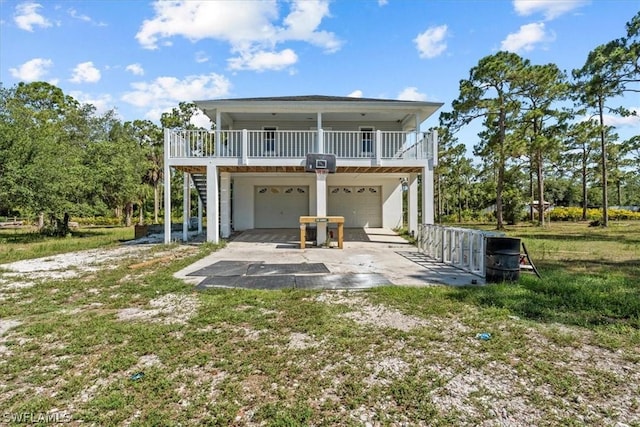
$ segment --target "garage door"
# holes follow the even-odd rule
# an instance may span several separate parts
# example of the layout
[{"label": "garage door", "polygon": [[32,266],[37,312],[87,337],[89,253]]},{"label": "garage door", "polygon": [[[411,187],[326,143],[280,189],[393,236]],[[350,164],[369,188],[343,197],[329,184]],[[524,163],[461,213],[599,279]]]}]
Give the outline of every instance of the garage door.
[{"label": "garage door", "polygon": [[345,227],[382,227],[382,221],[381,186],[338,186],[329,188],[328,207],[329,215],[345,216]]},{"label": "garage door", "polygon": [[305,215],[309,215],[309,196],[308,186],[255,186],[255,197],[254,228],[299,228],[299,217]]}]

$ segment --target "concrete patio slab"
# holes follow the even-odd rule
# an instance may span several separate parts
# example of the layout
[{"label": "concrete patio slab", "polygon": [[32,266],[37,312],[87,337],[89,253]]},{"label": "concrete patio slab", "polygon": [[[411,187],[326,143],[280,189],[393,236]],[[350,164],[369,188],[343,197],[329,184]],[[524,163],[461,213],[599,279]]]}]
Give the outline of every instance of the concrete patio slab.
[{"label": "concrete patio slab", "polygon": [[[223,286],[227,283],[242,281],[238,278],[232,280],[228,276],[227,281],[219,275],[212,279],[214,264],[224,260],[234,272],[248,272],[250,264],[324,264],[331,275],[371,275],[371,286],[378,286],[382,282],[404,286],[424,286],[441,284],[453,286],[483,285],[485,279],[447,265],[435,262],[417,251],[415,247],[391,230],[380,228],[345,229],[344,249],[332,248],[310,247],[299,249],[299,229],[248,230],[233,236],[225,248],[215,252],[182,270],[174,276],[196,285],[208,278],[210,286]],[[319,283],[322,279],[306,279],[312,287],[311,282]],[[326,281],[327,288],[334,288]],[[290,269],[292,275],[300,275]],[[290,279],[282,279],[290,284]],[[368,276],[361,276],[363,280]]]}]

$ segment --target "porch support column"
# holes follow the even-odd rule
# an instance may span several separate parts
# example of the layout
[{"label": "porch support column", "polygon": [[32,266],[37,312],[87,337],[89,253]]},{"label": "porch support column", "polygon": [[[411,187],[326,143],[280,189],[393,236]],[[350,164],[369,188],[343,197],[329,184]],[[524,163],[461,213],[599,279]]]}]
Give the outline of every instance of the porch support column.
[{"label": "porch support column", "polygon": [[318,111],[317,116],[317,153],[325,153],[324,146],[324,135],[322,126],[322,113]]},{"label": "porch support column", "polygon": [[207,164],[206,179],[206,189],[207,193],[206,202],[207,226],[206,241],[218,244],[219,240],[219,232],[218,219],[219,215],[218,194],[218,187],[217,166],[211,163]]},{"label": "porch support column", "polygon": [[198,214],[197,212],[198,218],[198,234],[202,234],[203,228],[203,205],[202,200],[199,196],[198,199]]},{"label": "porch support column", "polygon": [[183,227],[182,240],[187,243],[188,237],[188,230],[190,219],[190,175],[184,171],[183,176]]},{"label": "porch support column", "polygon": [[433,183],[434,176],[432,162],[430,159],[427,165],[423,168],[422,179],[422,224],[434,224],[434,181]]},{"label": "porch support column", "polygon": [[219,109],[216,109],[215,135],[215,155],[219,157],[221,152],[220,136],[221,124],[221,113]]},{"label": "porch support column", "polygon": [[171,241],[171,168],[169,162],[169,130],[165,128],[164,135],[164,190],[164,243],[168,245]]},{"label": "porch support column", "polygon": [[[327,215],[327,174],[322,174],[316,173],[316,216],[321,217]],[[317,222],[317,244],[321,245],[326,242],[327,230],[327,222]]]},{"label": "porch support column", "polygon": [[408,198],[407,202],[408,212],[408,230],[411,235],[416,236],[418,232],[418,174],[410,174],[408,182]]},{"label": "porch support column", "polygon": [[231,211],[230,206],[230,183],[231,181],[229,172],[220,172],[220,216],[221,238],[228,238],[231,233],[231,220],[230,215]]}]

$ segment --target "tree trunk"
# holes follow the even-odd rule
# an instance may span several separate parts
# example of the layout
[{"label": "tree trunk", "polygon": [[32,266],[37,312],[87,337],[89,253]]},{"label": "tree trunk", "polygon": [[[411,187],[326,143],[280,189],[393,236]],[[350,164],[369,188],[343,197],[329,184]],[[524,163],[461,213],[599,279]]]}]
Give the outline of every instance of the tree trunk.
[{"label": "tree trunk", "polygon": [[157,182],[154,185],[154,224],[158,224],[159,208],[159,186]]},{"label": "tree trunk", "polygon": [[538,195],[539,225],[544,227],[545,223],[545,219],[544,212],[545,214],[544,195],[544,180],[542,166],[542,153],[539,151],[537,154],[537,187]]},{"label": "tree trunk", "polygon": [[582,181],[582,220],[587,221],[588,198],[587,187],[587,168],[588,154],[585,146],[583,152],[581,169]]},{"label": "tree trunk", "polygon": [[530,220],[532,223],[535,219],[534,208],[535,193],[534,191],[533,174],[533,155],[530,160],[529,176],[530,192],[530,206],[529,210]]},{"label": "tree trunk", "polygon": [[499,123],[499,153],[498,176],[496,191],[496,207],[497,229],[502,230],[504,229],[503,210],[503,202],[502,197],[504,186],[504,176],[506,164],[505,153],[504,154],[505,149],[504,145],[506,140],[505,117],[506,114],[503,107],[500,112]]},{"label": "tree trunk", "polygon": [[607,190],[608,192],[607,177],[607,161],[606,144],[603,111],[603,99],[601,95],[598,100],[600,127],[601,149],[602,183],[602,205],[603,203],[602,211],[602,226],[608,227],[608,197]]},{"label": "tree trunk", "polygon": [[124,212],[125,216],[125,226],[129,227],[132,225],[132,221],[133,205],[131,202],[127,202],[125,206]]},{"label": "tree trunk", "polygon": [[142,200],[141,200],[139,208],[139,216],[138,223],[139,225],[143,225],[144,223],[144,208],[143,210],[144,205],[144,201]]},{"label": "tree trunk", "polygon": [[44,223],[44,213],[42,212],[40,212],[38,216],[38,230],[42,230],[43,229],[45,224]]}]

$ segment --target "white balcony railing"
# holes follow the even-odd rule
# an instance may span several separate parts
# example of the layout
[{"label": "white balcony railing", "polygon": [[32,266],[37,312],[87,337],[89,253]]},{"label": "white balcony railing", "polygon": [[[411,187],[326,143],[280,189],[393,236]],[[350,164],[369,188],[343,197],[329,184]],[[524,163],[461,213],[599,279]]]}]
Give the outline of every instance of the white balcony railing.
[{"label": "white balcony railing", "polygon": [[335,154],[338,159],[432,159],[435,152],[435,139],[426,134],[411,132],[385,131],[364,132],[360,131],[341,131],[245,130],[223,130],[219,131],[191,130],[173,130],[165,129],[165,146],[169,152],[169,158],[213,157],[224,158],[303,158],[309,153],[321,152]]},{"label": "white balcony railing", "polygon": [[421,224],[419,227],[418,240],[418,246],[419,250],[429,257],[443,263],[448,264],[477,275],[485,277],[485,239],[490,233],[479,230],[466,229],[427,224]]}]

